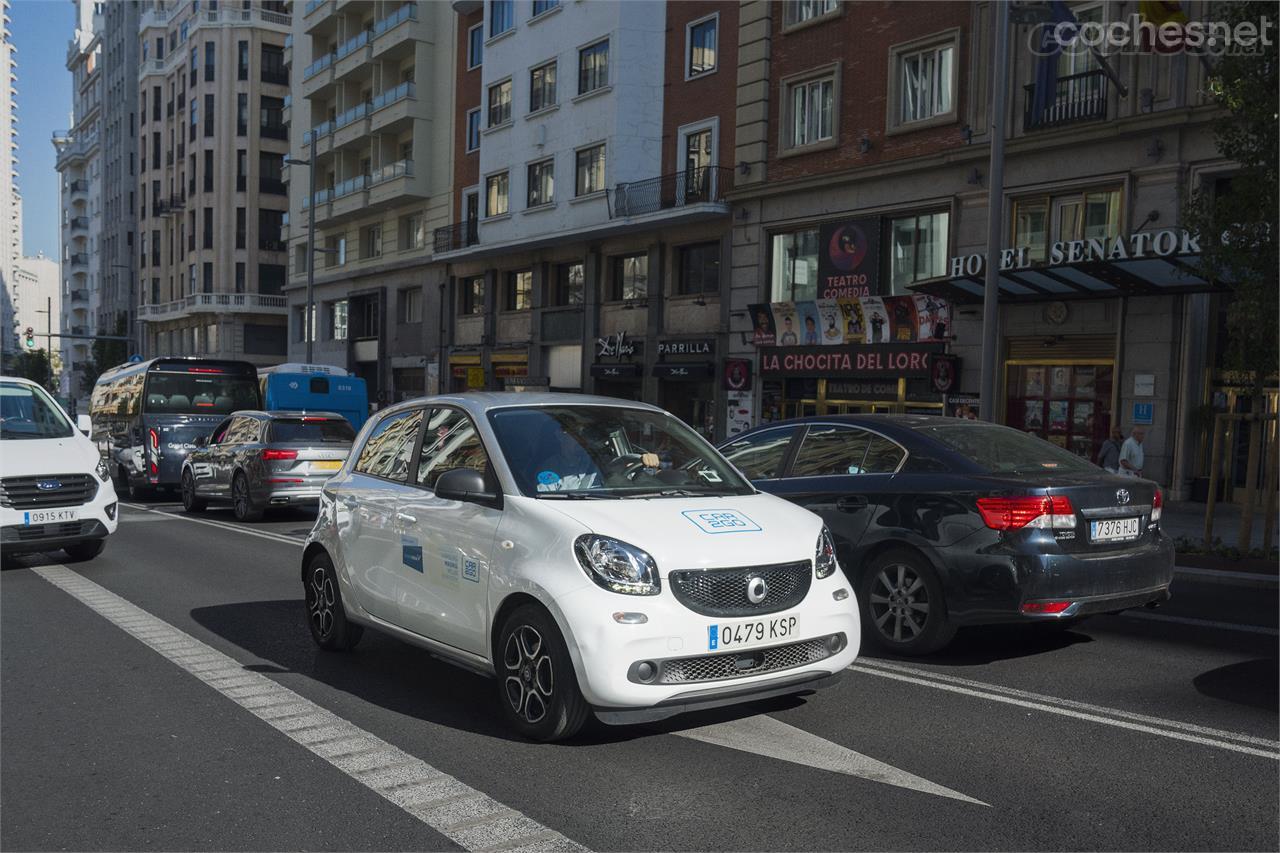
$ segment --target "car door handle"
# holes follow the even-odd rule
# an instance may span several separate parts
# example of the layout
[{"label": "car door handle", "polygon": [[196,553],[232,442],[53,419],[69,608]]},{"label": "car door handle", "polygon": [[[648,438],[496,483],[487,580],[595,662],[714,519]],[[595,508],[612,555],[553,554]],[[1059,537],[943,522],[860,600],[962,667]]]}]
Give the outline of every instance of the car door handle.
[{"label": "car door handle", "polygon": [[417,524],[417,519],[415,516],[401,512],[396,512],[396,519],[404,523],[411,524]]},{"label": "car door handle", "polygon": [[836,500],[835,505],[838,510],[844,512],[854,512],[868,506],[868,499],[864,496],[845,496]]},{"label": "car door handle", "polygon": [[358,506],[358,499],[351,495],[342,495],[337,499],[343,504],[349,508],[354,508]]}]

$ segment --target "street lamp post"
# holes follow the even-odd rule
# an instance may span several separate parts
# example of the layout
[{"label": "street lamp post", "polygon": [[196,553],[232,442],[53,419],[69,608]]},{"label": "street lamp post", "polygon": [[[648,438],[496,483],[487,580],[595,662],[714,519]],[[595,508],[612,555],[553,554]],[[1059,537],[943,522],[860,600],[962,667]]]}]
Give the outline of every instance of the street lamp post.
[{"label": "street lamp post", "polygon": [[313,159],[304,159],[287,157],[284,161],[286,165],[298,165],[307,166],[309,175],[307,203],[308,213],[306,306],[303,327],[306,350],[305,360],[308,365],[313,361],[314,315],[314,266],[315,248],[314,244],[315,222],[315,172]]}]

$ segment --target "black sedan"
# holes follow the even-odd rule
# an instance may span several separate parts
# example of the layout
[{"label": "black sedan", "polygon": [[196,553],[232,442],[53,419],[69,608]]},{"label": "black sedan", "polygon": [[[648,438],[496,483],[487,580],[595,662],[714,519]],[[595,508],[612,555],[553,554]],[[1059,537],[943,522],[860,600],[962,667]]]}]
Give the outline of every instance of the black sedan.
[{"label": "black sedan", "polygon": [[1162,495],[1155,482],[1111,474],[1046,441],[1011,428],[962,419],[909,415],[812,417],[765,425],[726,441],[719,449],[761,490],[784,497],[822,516],[835,537],[839,559],[856,591],[867,637],[884,649],[903,654],[927,654],[947,644],[960,626],[1025,621],[1069,624],[1089,615],[1157,605],[1168,598],[1174,563],[1173,543],[1160,531]]}]

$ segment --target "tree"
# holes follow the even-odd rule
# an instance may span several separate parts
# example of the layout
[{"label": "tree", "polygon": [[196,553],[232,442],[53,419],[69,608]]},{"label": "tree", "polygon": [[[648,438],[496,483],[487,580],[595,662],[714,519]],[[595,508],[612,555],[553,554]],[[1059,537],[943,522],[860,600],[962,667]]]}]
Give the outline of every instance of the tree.
[{"label": "tree", "polygon": [[41,348],[33,351],[24,351],[17,354],[13,360],[12,368],[14,375],[33,381],[48,389],[52,374],[47,351]]},{"label": "tree", "polygon": [[[91,393],[100,375],[106,370],[124,363],[128,358],[128,349],[126,341],[116,340],[107,340],[99,338],[93,341],[90,358],[82,367],[82,390],[86,395]],[[118,313],[112,335],[123,336],[126,332],[126,315]]]}]

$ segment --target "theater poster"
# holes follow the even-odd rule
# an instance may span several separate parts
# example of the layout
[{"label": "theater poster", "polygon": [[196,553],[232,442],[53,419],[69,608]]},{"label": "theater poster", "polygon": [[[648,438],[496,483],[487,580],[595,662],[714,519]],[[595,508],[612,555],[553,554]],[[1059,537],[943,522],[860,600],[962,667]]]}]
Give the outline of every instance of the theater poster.
[{"label": "theater poster", "polygon": [[865,297],[860,299],[867,331],[866,343],[887,343],[891,341],[891,329],[890,314],[885,305],[884,300],[879,297]]},{"label": "theater poster", "polygon": [[800,345],[799,329],[794,302],[776,302],[771,304],[776,334],[776,346],[796,346]]},{"label": "theater poster", "polygon": [[820,229],[817,296],[823,299],[839,299],[874,295],[879,292],[878,272],[879,264],[880,223],[877,217],[823,224]]},{"label": "theater poster", "polygon": [[950,304],[944,299],[927,294],[914,294],[914,299],[918,321],[918,341],[925,342],[946,341],[950,332],[951,318]]},{"label": "theater poster", "polygon": [[753,343],[757,346],[775,346],[776,338],[773,316],[771,306],[766,303],[749,305],[753,326]]},{"label": "theater poster", "polygon": [[866,331],[861,301],[856,298],[843,298],[838,301],[845,319],[845,344],[861,344],[866,342]]},{"label": "theater poster", "polygon": [[841,345],[845,342],[844,317],[839,302],[834,299],[819,299],[817,303],[821,344],[826,346]]},{"label": "theater poster", "polygon": [[917,338],[917,314],[913,296],[883,296],[886,307],[890,314],[892,339],[895,342],[914,342]]}]

